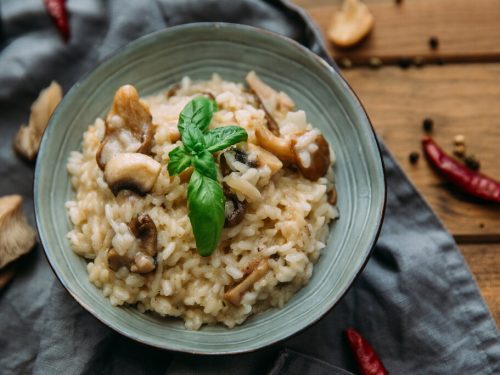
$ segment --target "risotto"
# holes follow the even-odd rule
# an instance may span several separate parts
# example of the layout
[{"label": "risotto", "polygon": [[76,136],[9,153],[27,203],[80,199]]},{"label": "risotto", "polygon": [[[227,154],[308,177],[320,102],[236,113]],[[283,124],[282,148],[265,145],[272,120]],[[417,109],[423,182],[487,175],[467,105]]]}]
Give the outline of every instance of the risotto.
[{"label": "risotto", "polygon": [[[251,71],[247,77],[247,85],[224,81],[216,73],[209,81],[195,82],[187,77],[164,92],[140,99],[134,87],[128,85],[118,89],[106,120],[98,119],[84,132],[81,151],[72,151],[67,166],[75,196],[65,204],[73,228],[67,235],[73,251],[88,260],[87,268],[90,281],[116,306],[135,305],[140,312],[152,311],[164,316],[183,318],[187,329],[197,330],[204,324],[223,324],[230,328],[242,323],[251,315],[273,307],[281,307],[309,280],[328,235],[330,222],[338,217],[333,169],[335,154],[319,131],[309,124],[304,111],[296,109],[293,100],[283,92],[276,92]],[[205,167],[188,154],[186,130],[181,125],[184,111],[200,96],[213,105],[205,132],[236,124],[246,139],[234,138],[232,146],[210,153],[207,162],[215,161],[216,173],[210,183],[223,193],[221,231],[217,237],[211,230],[196,230],[195,225],[204,226],[203,220],[194,221],[195,204],[188,195],[188,187]],[[172,176],[168,168],[177,149],[186,153],[177,161],[185,168]],[[215,241],[209,253],[201,253],[200,248],[213,236]],[[185,124],[195,123],[192,116]],[[208,141],[202,143],[211,150]]]}]

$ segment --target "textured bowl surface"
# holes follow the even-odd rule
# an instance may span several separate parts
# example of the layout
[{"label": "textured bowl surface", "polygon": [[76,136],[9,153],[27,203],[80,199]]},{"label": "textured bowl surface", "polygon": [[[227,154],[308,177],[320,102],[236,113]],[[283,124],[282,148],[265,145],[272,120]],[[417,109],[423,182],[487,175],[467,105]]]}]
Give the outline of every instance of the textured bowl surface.
[{"label": "textured bowl surface", "polygon": [[[343,79],[322,60],[295,42],[268,32],[248,27],[224,24],[192,24],[168,29],[149,35],[134,42],[100,65],[70,90],[54,114],[44,135],[37,161],[35,176],[35,208],[39,234],[48,259],[61,282],[81,305],[100,320],[117,331],[135,340],[161,348],[204,354],[224,354],[254,350],[290,336],[319,319],[342,297],[364,265],[374,244],[381,224],[385,201],[385,184],[382,161],[373,131],[364,110]],[[181,320],[165,318],[152,314],[141,314],[133,307],[114,307],[88,279],[85,260],[72,252],[65,234],[71,229],[64,204],[73,195],[65,165],[71,150],[79,150],[83,133],[97,118],[106,114],[116,89],[127,82],[135,85],[142,96],[156,93],[187,75],[195,79],[207,79],[216,71],[226,80],[243,82],[246,73],[253,69],[270,85],[289,94],[300,109],[306,110],[309,122],[320,129],[335,150],[337,161],[335,169],[340,217],[331,227],[328,243],[315,267],[310,283],[302,289],[281,309],[273,309],[249,318],[244,324],[233,329],[217,326],[204,327],[199,331],[186,330]]]}]

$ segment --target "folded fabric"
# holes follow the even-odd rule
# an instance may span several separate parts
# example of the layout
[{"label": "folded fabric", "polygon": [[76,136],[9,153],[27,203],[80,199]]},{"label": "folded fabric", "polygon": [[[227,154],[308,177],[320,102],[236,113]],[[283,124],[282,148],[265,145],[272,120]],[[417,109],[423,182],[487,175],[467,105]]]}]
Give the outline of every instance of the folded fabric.
[{"label": "folded fabric", "polygon": [[[99,322],[78,305],[56,280],[39,247],[20,264],[19,271],[11,285],[0,294],[0,366],[2,374],[129,374],[197,373],[280,374],[343,374],[357,371],[342,332],[349,326],[356,327],[373,345],[392,374],[500,374],[500,343],[498,331],[452,238],[406,178],[387,150],[383,147],[387,173],[388,201],[386,216],[378,243],[364,271],[338,305],[320,322],[286,341],[252,353],[221,357],[199,356],[170,352],[144,346],[116,333]],[[289,36],[327,59],[320,33],[303,11],[285,1],[232,0],[165,0],[150,2],[83,0],[68,2],[72,38],[65,46],[48,17],[40,0],[2,2],[3,37],[0,61],[0,106],[2,117],[0,144],[0,195],[18,192],[25,197],[25,209],[33,223],[32,202],[32,167],[13,156],[10,144],[19,124],[26,120],[30,104],[42,88],[55,79],[67,90],[86,72],[104,58],[138,37],[169,26],[196,21],[221,21],[254,25]]]}]

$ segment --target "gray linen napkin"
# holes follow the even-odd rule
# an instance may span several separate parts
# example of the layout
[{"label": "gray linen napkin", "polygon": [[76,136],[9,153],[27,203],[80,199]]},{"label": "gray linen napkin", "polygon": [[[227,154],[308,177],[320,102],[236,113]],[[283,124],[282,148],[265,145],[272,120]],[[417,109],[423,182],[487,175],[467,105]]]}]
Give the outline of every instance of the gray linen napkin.
[{"label": "gray linen napkin", "polygon": [[[125,338],[100,323],[76,303],[56,280],[39,247],[22,261],[16,278],[0,295],[0,374],[188,374],[192,373],[285,374],[344,374],[356,370],[341,331],[352,325],[362,332],[376,348],[390,372],[394,374],[500,374],[500,343],[498,331],[452,238],[406,178],[389,153],[383,148],[388,186],[388,203],[386,217],[378,243],[366,268],[340,303],[323,319],[315,325],[282,343],[248,354],[221,357],[195,356],[149,348]],[[21,193],[25,199],[25,210],[33,224],[32,199],[33,167],[15,157],[11,150],[10,142],[19,124],[27,119],[30,105],[42,88],[55,78],[67,90],[86,72],[111,53],[137,37],[168,26],[195,21],[222,21],[255,25],[292,37],[326,58],[320,34],[303,12],[285,1],[231,0],[160,0],[155,2],[80,0],[68,1],[72,36],[68,46],[62,42],[43,9],[41,0],[9,1],[2,2],[3,36],[0,58],[0,194]]]}]

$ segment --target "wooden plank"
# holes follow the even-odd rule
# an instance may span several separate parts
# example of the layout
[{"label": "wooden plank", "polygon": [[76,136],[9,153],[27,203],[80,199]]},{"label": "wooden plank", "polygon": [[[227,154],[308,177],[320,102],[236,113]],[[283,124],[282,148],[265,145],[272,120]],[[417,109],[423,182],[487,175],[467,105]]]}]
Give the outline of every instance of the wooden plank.
[{"label": "wooden plank", "polygon": [[486,302],[498,326],[500,327],[500,244],[489,244],[485,245],[461,245],[460,249],[470,268],[476,279],[482,295]]},{"label": "wooden plank", "polygon": [[375,70],[365,68],[345,70],[344,75],[362,101],[376,129],[405,171],[439,216],[446,226],[459,242],[496,241],[500,240],[500,205],[475,201],[455,190],[430,168],[422,156],[416,165],[411,165],[407,157],[411,151],[420,151],[420,141],[422,133],[421,120],[428,116],[434,120],[434,137],[447,151],[452,152],[452,138],[457,134],[464,134],[468,152],[475,154],[481,163],[483,172],[500,179],[500,71],[500,64],[473,64],[475,65],[431,66],[420,69],[403,70],[397,67],[387,67]]},{"label": "wooden plank", "polygon": [[[354,64],[366,64],[371,57],[378,57],[385,63],[395,63],[406,57],[414,58],[418,56],[428,62],[439,61],[459,62],[482,61],[500,61],[500,0],[405,0],[398,6],[394,0],[376,0],[367,2],[375,17],[375,27],[371,35],[358,47],[347,50],[338,49],[329,44],[330,51],[336,59],[349,58]],[[304,7],[325,33],[331,20],[332,15],[342,2],[338,1],[309,0],[295,0],[296,3]],[[428,41],[431,36],[439,37],[439,47],[435,52],[429,48]]]}]

